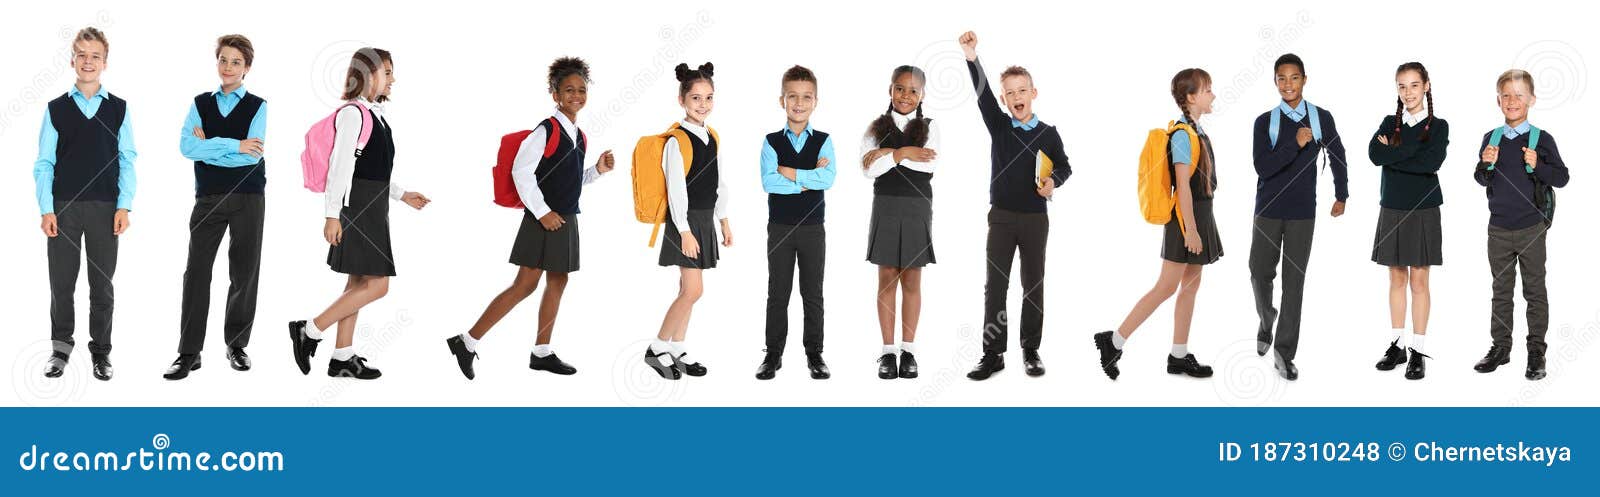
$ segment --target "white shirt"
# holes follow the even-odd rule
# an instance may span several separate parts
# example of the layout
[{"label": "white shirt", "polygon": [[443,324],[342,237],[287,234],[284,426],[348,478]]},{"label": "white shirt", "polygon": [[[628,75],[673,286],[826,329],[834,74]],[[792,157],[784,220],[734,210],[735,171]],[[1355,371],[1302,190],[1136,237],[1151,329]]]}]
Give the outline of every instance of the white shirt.
[{"label": "white shirt", "polygon": [[1428,107],[1425,101],[1422,110],[1417,114],[1413,114],[1408,110],[1402,110],[1402,122],[1407,126],[1415,126],[1427,118],[1428,114]]},{"label": "white shirt", "polygon": [[[873,162],[864,171],[865,176],[874,179],[891,170],[897,165],[894,161],[892,152],[883,156]],[[881,147],[879,142],[869,128],[863,136],[861,147],[861,155],[864,159],[866,155]],[[933,174],[935,166],[935,161],[921,162],[907,159],[898,164],[916,171]],[[923,147],[938,151],[940,136],[938,123],[930,121],[928,129],[928,138]],[[900,131],[904,132],[912,117],[891,110],[890,114],[894,124]]]},{"label": "white shirt", "polygon": [[[335,119],[335,135],[325,191],[325,218],[338,219],[342,208],[349,205],[349,194],[353,179],[356,161],[356,147],[363,119],[360,110],[352,106],[347,106],[340,109]],[[359,97],[352,101],[373,113],[374,125],[381,121],[386,125],[382,105],[368,101],[365,97]],[[405,192],[404,188],[391,181],[389,188],[389,196],[395,200],[401,199]]]},{"label": "white shirt", "polygon": [[[667,140],[664,147],[662,165],[667,184],[669,214],[674,224],[683,232],[689,231],[689,224],[687,214],[689,200],[687,190],[687,182],[682,155],[676,136]],[[729,195],[723,175],[719,167],[718,184],[716,189],[717,197],[714,210],[716,220],[727,219],[726,209],[729,199]],[[691,123],[683,119],[678,126],[706,143],[710,142],[708,127]]]},{"label": "white shirt", "polygon": [[[522,143],[514,160],[511,175],[519,196],[523,203],[535,217],[541,218],[550,212],[539,187],[536,172],[542,157],[549,136],[544,127],[536,127]],[[553,114],[563,131],[574,144],[578,143],[579,131],[576,125],[572,123],[558,107]],[[589,184],[598,179],[601,174],[596,167],[592,166],[583,171],[583,184]]]}]

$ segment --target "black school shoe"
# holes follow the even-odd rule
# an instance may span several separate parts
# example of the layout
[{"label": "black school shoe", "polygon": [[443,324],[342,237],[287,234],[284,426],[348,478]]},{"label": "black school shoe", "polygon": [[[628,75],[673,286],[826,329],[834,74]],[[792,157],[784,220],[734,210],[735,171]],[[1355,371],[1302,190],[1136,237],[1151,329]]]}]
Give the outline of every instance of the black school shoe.
[{"label": "black school shoe", "polygon": [[905,351],[901,351],[899,362],[899,366],[898,377],[902,379],[913,379],[918,377],[918,365],[913,354]]},{"label": "black school shoe", "polygon": [[167,369],[163,375],[166,380],[180,380],[186,378],[190,372],[201,368],[201,362],[199,354],[181,354]]},{"label": "black school shoe", "polygon": [[706,367],[699,362],[691,363],[685,363],[682,359],[686,354],[685,352],[672,356],[673,366],[683,375],[694,377],[702,377],[707,375],[708,371]]},{"label": "black school shoe", "polygon": [[65,368],[69,360],[69,355],[55,350],[47,361],[47,364],[43,374],[48,378],[58,378],[64,375]]},{"label": "black school shoe", "polygon": [[231,369],[238,371],[247,371],[251,369],[252,363],[249,357],[243,347],[229,347],[225,356],[229,363]]},{"label": "black school shoe", "polygon": [[815,380],[829,379],[831,376],[831,372],[819,353],[814,354],[807,354],[807,367],[811,378]]},{"label": "black school shoe", "polygon": [[1103,371],[1109,379],[1116,380],[1120,374],[1120,370],[1117,364],[1122,355],[1122,351],[1114,346],[1111,338],[1114,331],[1106,331],[1097,333],[1093,337],[1094,342],[1099,354],[1099,361]]},{"label": "black school shoe", "polygon": [[364,357],[357,355],[346,361],[334,359],[329,360],[328,373],[329,377],[352,378],[364,380],[371,380],[381,377],[381,371],[367,365]]},{"label": "black school shoe", "polygon": [[463,339],[459,334],[446,339],[447,346],[449,350],[454,356],[463,375],[470,380],[475,379],[474,361],[478,357],[476,353],[468,350]]},{"label": "black school shoe", "polygon": [[1530,352],[1528,358],[1528,363],[1525,375],[1525,378],[1529,380],[1541,380],[1547,376],[1545,355]]},{"label": "black school shoe", "polygon": [[777,370],[781,368],[781,358],[771,354],[766,354],[762,362],[758,367],[755,378],[759,380],[769,380],[774,378]]},{"label": "black school shoe", "polygon": [[[673,380],[679,380],[682,376],[682,371],[675,367],[675,363],[670,352],[655,352],[649,346],[644,353],[644,362],[664,379]],[[665,361],[661,360],[664,356],[668,359]]]},{"label": "black school shoe", "polygon": [[572,375],[577,372],[576,368],[560,359],[553,351],[543,358],[530,353],[530,369],[534,370],[545,371],[560,375]]},{"label": "black school shoe", "polygon": [[878,365],[878,377],[881,379],[895,379],[898,375],[896,364],[896,355],[887,353],[881,355],[877,361]]},{"label": "black school shoe", "polygon": [[113,372],[113,368],[110,362],[108,353],[91,353],[92,365],[92,371],[94,378],[103,381],[108,381],[112,378]]},{"label": "black school shoe", "polygon": [[1199,364],[1194,354],[1188,354],[1182,358],[1177,358],[1168,353],[1167,360],[1166,372],[1170,374],[1183,374],[1197,378],[1207,378],[1213,376],[1213,370],[1210,366]]},{"label": "black school shoe", "polygon": [[1045,374],[1045,369],[1037,350],[1033,349],[1026,349],[1023,351],[1024,363],[1024,370],[1027,376],[1034,377],[1038,377]]},{"label": "black school shoe", "polygon": [[1005,366],[1003,357],[999,354],[985,354],[978,363],[967,375],[968,379],[981,381],[988,379],[994,374],[1004,370]]},{"label": "black school shoe", "polygon": [[1389,371],[1407,362],[1407,354],[1406,349],[1398,347],[1398,339],[1391,342],[1384,355],[1383,359],[1375,364],[1376,369],[1382,371]]},{"label": "black school shoe", "polygon": [[1482,373],[1488,373],[1497,370],[1499,366],[1505,365],[1510,362],[1509,357],[1511,350],[1509,347],[1492,346],[1484,358],[1479,361],[1474,367],[1475,371]]},{"label": "black school shoe", "polygon": [[1409,380],[1419,380],[1425,377],[1425,358],[1432,358],[1424,354],[1413,349],[1408,349],[1410,356],[1405,374],[1405,378]]},{"label": "black school shoe", "polygon": [[289,322],[288,327],[292,345],[291,349],[297,366],[303,374],[308,374],[311,369],[310,358],[315,355],[320,340],[309,337],[304,333],[308,322],[302,320]]}]

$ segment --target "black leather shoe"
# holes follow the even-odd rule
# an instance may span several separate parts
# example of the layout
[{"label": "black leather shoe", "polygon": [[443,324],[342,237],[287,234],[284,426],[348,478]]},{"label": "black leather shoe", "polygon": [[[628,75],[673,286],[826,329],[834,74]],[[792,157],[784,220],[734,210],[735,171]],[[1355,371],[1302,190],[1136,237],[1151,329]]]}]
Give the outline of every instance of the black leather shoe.
[{"label": "black leather shoe", "polygon": [[51,356],[47,361],[46,367],[44,371],[44,376],[48,378],[58,378],[64,375],[65,369],[69,359],[68,355],[61,352],[52,352]]},{"label": "black leather shoe", "polygon": [[1412,349],[1408,349],[1410,357],[1405,374],[1405,378],[1409,380],[1419,380],[1425,377],[1425,358],[1431,357]]},{"label": "black leather shoe", "polygon": [[1193,354],[1188,354],[1183,358],[1177,358],[1168,353],[1167,360],[1166,372],[1170,374],[1185,374],[1191,377],[1200,378],[1207,378],[1213,376],[1213,370],[1210,366],[1199,363]]},{"label": "black leather shoe", "polygon": [[673,356],[673,361],[674,367],[678,369],[684,376],[701,377],[707,375],[708,371],[706,367],[699,362],[691,363],[687,363],[683,361],[683,357],[686,356],[686,352]]},{"label": "black leather shoe", "polygon": [[1001,371],[1005,368],[1003,356],[996,354],[985,354],[980,360],[978,364],[967,374],[968,378],[974,380],[985,380],[991,377],[992,375]]},{"label": "black leather shoe", "polygon": [[1526,379],[1531,380],[1541,380],[1547,376],[1546,365],[1546,361],[1543,354],[1537,354],[1530,352],[1528,359],[1528,363],[1525,375]]},{"label": "black leather shoe", "polygon": [[644,362],[656,372],[664,379],[673,380],[679,380],[682,376],[682,372],[677,368],[670,352],[657,352],[648,347],[644,354]]},{"label": "black leather shoe", "polygon": [[815,354],[807,354],[807,366],[811,378],[816,380],[831,379],[831,372],[819,353]]},{"label": "black leather shoe", "polygon": [[105,353],[91,353],[92,364],[93,366],[92,370],[94,378],[103,381],[107,381],[111,379],[113,374],[113,368],[109,360],[109,355]]},{"label": "black leather shoe", "polygon": [[769,380],[774,378],[777,370],[781,368],[781,357],[769,354],[764,357],[763,361],[758,367],[755,378],[759,380]]},{"label": "black leather shoe", "polygon": [[534,370],[545,371],[560,375],[574,375],[577,371],[575,367],[563,361],[553,352],[543,357],[530,354],[530,369]]},{"label": "black leather shoe", "polygon": [[1274,339],[1272,330],[1279,312],[1275,309],[1269,310],[1268,318],[1261,321],[1258,329],[1257,344],[1257,348],[1258,356],[1265,356],[1270,349]]},{"label": "black leather shoe", "polygon": [[251,369],[251,360],[242,347],[230,347],[226,355],[226,357],[229,362],[230,368],[236,371],[247,371]]},{"label": "black leather shoe", "polygon": [[478,357],[476,353],[468,350],[463,339],[459,334],[446,339],[448,349],[454,356],[463,375],[470,380],[475,379],[474,361]]},{"label": "black leather shoe", "polygon": [[1382,371],[1389,371],[1407,362],[1407,356],[1406,349],[1398,347],[1398,339],[1391,342],[1384,355],[1383,359],[1375,364],[1376,369]]},{"label": "black leather shoe", "polygon": [[1032,377],[1038,377],[1045,374],[1045,369],[1037,351],[1033,349],[1026,349],[1023,351],[1024,363],[1024,370],[1026,375]]},{"label": "black leather shoe", "polygon": [[898,377],[898,371],[896,363],[896,358],[895,354],[886,354],[881,355],[877,361],[878,365],[878,377],[881,379],[894,379]]},{"label": "black leather shoe", "polygon": [[1093,337],[1094,342],[1099,354],[1099,362],[1103,371],[1109,379],[1116,380],[1120,374],[1120,370],[1117,364],[1122,355],[1122,351],[1114,346],[1112,342],[1112,335],[1115,331],[1106,331],[1097,333]]},{"label": "black leather shoe", "polygon": [[1497,370],[1499,366],[1505,365],[1509,363],[1509,355],[1511,351],[1510,347],[1492,346],[1488,353],[1473,368],[1480,373],[1488,373]]},{"label": "black leather shoe", "polygon": [[899,366],[898,377],[902,379],[913,379],[918,377],[918,364],[913,354],[902,350],[899,359]]},{"label": "black leather shoe", "polygon": [[292,345],[292,352],[297,366],[303,374],[308,374],[311,369],[310,358],[315,355],[319,340],[308,337],[305,333],[307,321],[290,321],[288,327]]},{"label": "black leather shoe", "polygon": [[329,377],[352,378],[365,380],[378,379],[381,375],[381,371],[376,368],[368,366],[365,358],[358,355],[353,357],[348,361],[342,361],[335,359],[330,360],[328,370]]},{"label": "black leather shoe", "polygon": [[1289,381],[1294,381],[1298,379],[1298,369],[1295,365],[1292,360],[1284,359],[1280,359],[1275,361],[1274,367],[1282,378]]},{"label": "black leather shoe", "polygon": [[201,365],[200,355],[196,354],[181,354],[167,369],[163,376],[166,380],[180,380],[186,378],[191,371],[200,369]]}]

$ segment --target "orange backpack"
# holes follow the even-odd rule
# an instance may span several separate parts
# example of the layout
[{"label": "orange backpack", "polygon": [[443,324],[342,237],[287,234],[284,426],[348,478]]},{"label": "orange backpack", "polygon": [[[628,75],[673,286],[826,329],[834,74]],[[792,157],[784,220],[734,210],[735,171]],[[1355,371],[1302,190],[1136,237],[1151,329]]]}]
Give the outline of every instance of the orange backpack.
[{"label": "orange backpack", "polygon": [[[667,139],[676,138],[683,160],[685,176],[692,165],[692,146],[687,132],[674,123],[664,133],[643,136],[637,142],[633,152],[632,167],[633,196],[636,219],[641,223],[653,224],[648,246],[653,247],[659,234],[661,225],[666,221],[669,212],[667,204],[668,198],[666,182],[662,165]],[[716,130],[707,127],[713,141],[719,141]]]},{"label": "orange backpack", "polygon": [[[1173,214],[1179,208],[1176,196],[1176,191],[1170,167],[1169,156],[1171,135],[1181,131],[1187,133],[1191,143],[1191,156],[1188,161],[1191,175],[1199,163],[1201,141],[1190,124],[1173,121],[1164,129],[1150,129],[1140,157],[1138,172],[1138,195],[1142,214],[1147,222],[1164,225],[1172,220]],[[1181,215],[1178,215],[1180,229],[1186,231]]]}]

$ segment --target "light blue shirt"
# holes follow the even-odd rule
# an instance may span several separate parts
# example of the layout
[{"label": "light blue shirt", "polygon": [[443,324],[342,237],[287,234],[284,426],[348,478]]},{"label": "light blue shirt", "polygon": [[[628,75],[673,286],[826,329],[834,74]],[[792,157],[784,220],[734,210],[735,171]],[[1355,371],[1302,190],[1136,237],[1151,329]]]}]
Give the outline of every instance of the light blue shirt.
[{"label": "light blue shirt", "polygon": [[[55,130],[48,109],[44,115],[40,136],[38,156],[34,166],[34,177],[36,184],[36,193],[41,215],[54,213],[53,185],[59,133]],[[118,184],[119,192],[115,208],[130,210],[136,184],[134,165],[137,155],[132,134],[130,112],[125,112],[118,133],[118,151],[119,161]],[[108,94],[103,86],[91,97],[86,96],[75,86],[67,93],[86,118],[93,118]]]},{"label": "light blue shirt", "polygon": [[1530,122],[1524,119],[1524,122],[1518,126],[1515,127],[1503,126],[1505,130],[1502,135],[1503,139],[1508,140],[1513,139],[1529,132],[1531,128]]},{"label": "light blue shirt", "polygon": [[[180,151],[183,156],[194,161],[201,161],[211,165],[230,168],[254,165],[260,162],[261,158],[250,154],[238,152],[240,140],[232,138],[219,137],[197,138],[192,134],[194,128],[203,126],[197,107],[192,102],[180,134]],[[246,94],[246,89],[242,86],[231,93],[226,93],[219,87],[214,93],[219,112],[224,117],[228,116],[238,105]],[[264,139],[267,111],[267,104],[263,103],[252,119],[247,134],[247,138]]]},{"label": "light blue shirt", "polygon": [[[801,169],[796,166],[796,180],[790,180],[776,171],[779,165],[776,152],[768,141],[764,140],[760,158],[762,184],[765,191],[772,194],[798,194],[805,190],[825,190],[830,189],[835,179],[837,161],[831,135],[821,145],[818,157],[829,161],[825,167],[813,169]],[[796,134],[786,125],[782,132],[796,152],[803,150],[808,140],[814,133],[809,123],[800,134]],[[792,168],[796,165],[785,165]]]},{"label": "light blue shirt", "polygon": [[[1178,132],[1173,134],[1169,142],[1169,149],[1171,156],[1171,162],[1175,164],[1181,163],[1188,164],[1192,153],[1192,145],[1188,133],[1184,132]],[[1197,135],[1204,135],[1204,130],[1197,125],[1194,128]],[[1185,118],[1179,117],[1178,122],[1185,123],[1189,123]]]},{"label": "light blue shirt", "polygon": [[1289,107],[1286,102],[1280,102],[1279,109],[1294,122],[1299,122],[1307,116],[1307,104],[1306,100],[1302,99],[1296,107],[1292,108]]},{"label": "light blue shirt", "polygon": [[1039,125],[1040,121],[1037,114],[1033,114],[1028,122],[1023,122],[1018,120],[1013,117],[1010,122],[1014,128],[1019,128],[1025,131],[1031,131]]}]

